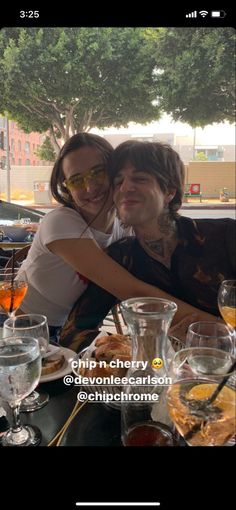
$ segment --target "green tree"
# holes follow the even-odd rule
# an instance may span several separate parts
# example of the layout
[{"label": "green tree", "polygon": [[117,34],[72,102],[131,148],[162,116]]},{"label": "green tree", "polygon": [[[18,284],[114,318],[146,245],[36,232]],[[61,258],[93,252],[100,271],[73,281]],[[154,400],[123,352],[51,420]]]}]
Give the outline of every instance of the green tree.
[{"label": "green tree", "polygon": [[145,123],[159,119],[160,109],[153,103],[156,93],[153,87],[152,72],[154,64],[152,41],[145,37],[145,29],[137,28],[103,28],[5,28],[0,33],[0,87],[2,94],[0,112],[17,121],[20,127],[26,131],[48,132],[55,151],[59,151],[60,139],[64,142],[70,136],[78,131],[89,130],[93,127],[101,128],[111,126],[125,126],[131,121]]},{"label": "green tree", "polygon": [[199,151],[201,152],[197,152],[195,156],[194,160],[199,161],[207,161],[208,159],[206,155],[203,151]]},{"label": "green tree", "polygon": [[35,152],[35,153],[41,161],[42,160],[48,161],[55,162],[56,158],[56,153],[51,143],[49,136],[46,136],[45,139],[41,145]]},{"label": "green tree", "polygon": [[187,122],[194,127],[227,120],[232,123],[235,118],[235,31],[231,28],[189,28],[182,28],[150,29],[146,35],[155,45],[156,66],[153,74],[159,106],[166,112],[172,115],[175,121]]}]

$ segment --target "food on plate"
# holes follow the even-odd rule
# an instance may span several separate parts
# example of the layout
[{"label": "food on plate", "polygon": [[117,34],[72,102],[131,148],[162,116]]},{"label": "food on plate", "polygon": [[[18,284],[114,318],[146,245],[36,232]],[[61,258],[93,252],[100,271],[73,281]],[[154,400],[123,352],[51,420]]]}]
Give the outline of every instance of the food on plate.
[{"label": "food on plate", "polygon": [[97,339],[95,343],[98,348],[101,345],[107,344],[108,342],[115,341],[126,342],[128,341],[128,337],[126,335],[116,334],[111,334],[113,335],[108,335],[102,336],[98,338]]},{"label": "food on plate", "polygon": [[96,347],[94,355],[97,361],[105,361],[109,362],[114,359],[131,360],[131,345],[129,337],[122,335],[115,334],[109,336],[101,337],[95,342]]},{"label": "food on plate", "polygon": [[89,369],[91,368],[85,368],[81,367],[80,370],[80,375],[87,377],[109,377],[112,375],[115,377],[121,377],[125,376],[127,369],[125,368],[114,367],[110,367],[107,363],[105,367],[101,367],[99,363],[100,362],[96,362],[96,367]]},{"label": "food on plate", "polygon": [[[131,360],[131,343],[129,337],[124,335],[116,334],[99,337],[95,343],[95,349],[92,354],[92,358],[96,363],[96,367],[92,368],[80,368],[80,375],[88,377],[108,377],[112,375],[114,376],[123,377],[127,373],[127,368],[118,366],[116,367],[111,367],[109,362],[116,360],[120,360],[124,362]],[[105,361],[107,366],[100,366],[100,361]]]},{"label": "food on plate", "polygon": [[56,353],[54,354],[53,354],[49,357],[42,360],[42,367],[41,376],[47,375],[55,372],[61,369],[64,364],[65,360],[64,355],[60,353]]}]

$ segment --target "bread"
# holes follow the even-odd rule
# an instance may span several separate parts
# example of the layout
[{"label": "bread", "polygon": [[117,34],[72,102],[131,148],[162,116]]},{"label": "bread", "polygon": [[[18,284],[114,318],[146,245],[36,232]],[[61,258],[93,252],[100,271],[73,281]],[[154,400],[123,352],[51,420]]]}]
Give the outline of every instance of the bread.
[{"label": "bread", "polygon": [[41,374],[42,376],[47,375],[53,373],[57,371],[63,366],[65,359],[63,354],[59,353],[56,353],[47,358],[42,360],[42,367]]},{"label": "bread", "polygon": [[126,375],[127,369],[123,368],[111,368],[107,363],[105,367],[101,367],[99,363],[100,362],[97,362],[96,367],[90,369],[88,368],[80,368],[80,375],[82,376],[91,378],[92,377],[109,377],[112,375],[115,377],[122,377]]},{"label": "bread", "polygon": [[125,342],[129,342],[129,338],[127,336],[119,334],[111,334],[113,335],[108,335],[99,337],[96,341],[95,345],[98,347],[105,344],[109,341],[110,342],[116,340],[116,341]]},{"label": "bread", "polygon": [[97,361],[100,361],[104,360],[108,362],[109,362],[114,359],[114,358],[119,359],[119,355],[124,355],[129,356],[130,360],[131,358],[131,347],[122,343],[122,344],[117,343],[113,342],[115,343],[108,343],[103,345],[99,347],[95,350],[95,357]]},{"label": "bread", "polygon": [[[113,360],[131,361],[131,345],[130,340],[127,336],[116,334],[113,335],[99,337],[95,343],[96,347],[95,351],[93,353],[93,360],[96,361],[96,367],[92,368],[83,368],[81,367],[79,371],[80,375],[88,377],[108,377],[112,375],[114,376],[123,377],[127,373],[127,368],[119,367],[110,367],[109,362]],[[100,367],[100,361],[106,361],[106,367]]]},{"label": "bread", "polygon": [[118,354],[114,355],[112,359],[113,361],[118,359],[118,360],[123,362],[128,361],[132,360],[131,359],[131,355],[129,354]]},{"label": "bread", "polygon": [[101,361],[105,360],[109,363],[110,361],[114,359],[131,360],[131,344],[129,338],[123,335],[118,335],[118,334],[99,338],[96,343],[96,348],[94,354],[97,361]]}]

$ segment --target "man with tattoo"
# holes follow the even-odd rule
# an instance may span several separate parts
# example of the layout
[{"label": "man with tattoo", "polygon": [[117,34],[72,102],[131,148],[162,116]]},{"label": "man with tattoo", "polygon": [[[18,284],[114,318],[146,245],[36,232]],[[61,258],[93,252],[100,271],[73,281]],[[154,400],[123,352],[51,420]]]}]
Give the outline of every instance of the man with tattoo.
[{"label": "man with tattoo", "polygon": [[[170,146],[155,142],[127,141],[118,146],[113,153],[110,168],[110,177],[114,192],[114,200],[120,220],[126,225],[132,227],[134,235],[120,240],[106,249],[109,255],[141,280],[156,286],[170,294],[170,298],[176,301],[178,305],[179,321],[186,315],[197,311],[197,320],[206,319],[219,315],[217,303],[217,291],[222,280],[235,278],[236,261],[235,250],[235,219],[201,219],[193,220],[178,214],[182,201],[185,177],[183,164],[178,154]],[[83,338],[80,331],[89,328],[95,328],[113,306],[118,302],[116,298],[91,282],[83,295],[74,306],[61,333],[61,344],[77,349]]]}]

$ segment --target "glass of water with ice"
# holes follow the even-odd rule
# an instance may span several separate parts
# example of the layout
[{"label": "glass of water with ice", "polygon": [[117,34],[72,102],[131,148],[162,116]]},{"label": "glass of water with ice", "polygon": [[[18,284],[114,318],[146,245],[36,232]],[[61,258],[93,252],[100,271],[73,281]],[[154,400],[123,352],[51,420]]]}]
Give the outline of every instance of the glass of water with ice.
[{"label": "glass of water with ice", "polygon": [[[49,330],[46,316],[39,314],[27,314],[23,315],[19,315],[13,318],[10,318],[5,321],[3,325],[3,337],[6,338],[10,336],[34,337],[38,340],[41,358],[43,358],[47,351],[49,343]],[[21,412],[31,412],[39,409],[49,402],[49,394],[35,391],[21,402]]]},{"label": "glass of water with ice", "polygon": [[41,440],[41,433],[39,429],[30,425],[22,425],[20,419],[20,404],[23,399],[32,392],[39,382],[41,371],[41,359],[38,341],[32,337],[18,336],[0,340],[0,396],[2,400],[8,403],[12,411],[13,421],[12,427],[5,432],[2,436],[1,441],[2,446],[31,446],[39,444]]}]

